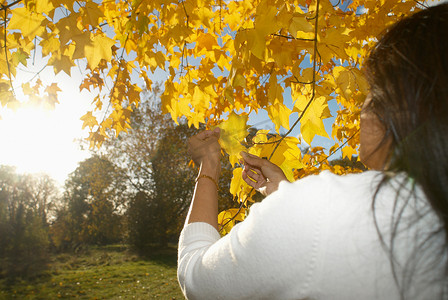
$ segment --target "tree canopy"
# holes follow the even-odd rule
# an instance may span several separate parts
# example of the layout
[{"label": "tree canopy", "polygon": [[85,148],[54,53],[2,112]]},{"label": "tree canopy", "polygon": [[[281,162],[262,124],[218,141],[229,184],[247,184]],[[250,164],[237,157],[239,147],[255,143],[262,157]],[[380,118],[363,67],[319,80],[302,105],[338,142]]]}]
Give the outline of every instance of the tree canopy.
[{"label": "tree canopy", "polygon": [[[13,107],[19,105],[16,96],[18,88],[30,101],[47,103],[51,107],[57,103],[60,90],[56,82],[44,85],[38,77],[17,87],[12,84],[19,68],[26,67],[29,60],[38,52],[48,59],[47,66],[70,75],[73,66],[86,69],[80,90],[86,89],[95,94],[92,109],[83,116],[84,127],[89,128],[91,145],[100,145],[112,133],[117,136],[130,128],[131,113],[140,101],[142,89],[152,89],[152,75],[158,68],[167,74],[161,98],[163,113],[169,113],[175,122],[185,118],[190,126],[204,124],[208,127],[219,126],[224,129],[222,143],[232,164],[237,164],[240,149],[264,156],[281,166],[290,180],[326,168],[341,173],[346,172],[344,168],[337,169],[324,161],[339,148],[345,158],[357,153],[360,107],[369,89],[362,72],[363,60],[385,27],[421,8],[425,5],[415,0],[244,0],[238,1],[204,0],[67,1],[51,0],[21,0],[15,1],[3,1],[0,9],[3,22],[0,32],[3,49],[0,54],[0,100],[2,106]],[[316,135],[329,136],[324,127],[323,120],[332,116],[327,103],[334,99],[338,104],[331,135],[337,143],[325,153],[321,148],[312,149],[304,156],[297,146],[304,142],[309,145]],[[282,136],[260,130],[249,143],[241,144],[247,135],[247,115],[265,109],[277,134],[282,127],[288,132]],[[236,175],[231,187],[232,193],[243,203],[251,192]],[[300,125],[300,139],[289,136],[291,130]],[[296,121],[290,124],[291,113]],[[237,168],[234,175],[242,170]]]}]

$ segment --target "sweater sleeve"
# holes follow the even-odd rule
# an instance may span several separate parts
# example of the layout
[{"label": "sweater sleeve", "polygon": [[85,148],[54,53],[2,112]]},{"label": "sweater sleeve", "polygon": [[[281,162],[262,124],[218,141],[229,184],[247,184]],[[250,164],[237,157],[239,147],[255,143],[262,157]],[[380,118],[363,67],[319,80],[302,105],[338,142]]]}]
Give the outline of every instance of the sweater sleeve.
[{"label": "sweater sleeve", "polygon": [[309,197],[316,190],[304,184],[297,185],[284,182],[280,184],[280,189],[259,203],[252,205],[250,213],[244,222],[237,224],[230,233],[222,238],[213,227],[205,223],[194,223],[186,225],[180,236],[178,256],[178,279],[184,295],[189,299],[272,299],[305,298],[312,282],[320,243],[322,216],[326,206],[323,201],[299,201],[297,188],[301,197]]}]

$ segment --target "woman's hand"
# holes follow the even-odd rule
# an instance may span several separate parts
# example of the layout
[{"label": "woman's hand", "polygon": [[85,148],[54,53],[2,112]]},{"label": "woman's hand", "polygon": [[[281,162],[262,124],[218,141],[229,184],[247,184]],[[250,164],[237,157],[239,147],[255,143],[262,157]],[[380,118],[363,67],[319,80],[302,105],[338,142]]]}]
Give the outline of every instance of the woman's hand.
[{"label": "woman's hand", "polygon": [[191,156],[195,164],[201,167],[201,173],[211,176],[217,180],[219,176],[220,170],[220,162],[221,148],[218,141],[220,134],[220,129],[216,127],[213,131],[209,130],[203,131],[196,135],[192,137],[188,140],[188,152]]},{"label": "woman's hand", "polygon": [[242,173],[242,177],[245,182],[249,185],[253,187],[265,196],[266,196],[277,190],[280,182],[287,179],[281,168],[276,165],[265,159],[260,158],[254,155],[243,152],[241,152],[244,162],[244,169]]}]

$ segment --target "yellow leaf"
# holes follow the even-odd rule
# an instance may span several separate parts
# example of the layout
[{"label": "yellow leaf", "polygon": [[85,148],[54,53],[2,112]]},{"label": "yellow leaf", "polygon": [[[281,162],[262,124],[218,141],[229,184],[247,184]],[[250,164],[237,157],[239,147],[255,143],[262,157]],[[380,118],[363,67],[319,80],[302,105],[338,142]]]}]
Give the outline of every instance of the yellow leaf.
[{"label": "yellow leaf", "polygon": [[231,180],[230,188],[230,192],[233,196],[234,199],[237,198],[239,202],[246,202],[250,197],[251,192],[254,192],[254,189],[247,184],[242,178],[242,168],[238,167],[233,170],[233,176]]},{"label": "yellow leaf", "polygon": [[257,34],[264,38],[266,36],[272,33],[277,32],[280,28],[279,24],[277,23],[276,16],[278,12],[277,6],[273,5],[269,5],[268,1],[264,0],[257,6],[257,11],[254,24]]},{"label": "yellow leaf", "polygon": [[52,110],[56,106],[54,105],[59,103],[57,95],[57,92],[60,92],[61,90],[57,85],[57,83],[53,83],[45,89],[46,90],[44,91],[48,93],[47,102],[46,102]]},{"label": "yellow leaf", "polygon": [[345,50],[351,38],[348,33],[350,32],[346,28],[342,27],[336,28],[330,28],[325,31],[326,36],[322,39],[318,50],[324,64],[328,63],[333,57],[340,59],[347,59],[348,56]]},{"label": "yellow leaf", "polygon": [[105,35],[97,35],[92,38],[92,40],[90,44],[85,45],[85,55],[87,59],[89,65],[92,70],[97,67],[101,59],[105,59],[109,61],[112,55],[112,50],[111,48],[116,42]]},{"label": "yellow leaf", "polygon": [[240,74],[236,74],[233,80],[232,86],[235,87],[241,87],[245,89],[246,87],[246,80],[244,76]]},{"label": "yellow leaf", "polygon": [[254,56],[262,60],[264,60],[265,51],[266,47],[266,43],[265,36],[260,33],[261,32],[254,30],[256,29],[250,29],[246,32],[247,36],[247,40],[248,46]]},{"label": "yellow leaf", "polygon": [[220,228],[221,228],[220,232],[224,235],[230,232],[230,231],[233,227],[235,223],[235,221],[243,221],[245,217],[246,213],[246,212],[245,208],[237,209],[239,208],[233,208],[225,210],[219,213],[218,218],[218,223]]},{"label": "yellow leaf", "polygon": [[42,26],[42,22],[47,18],[42,14],[36,13],[30,11],[25,7],[19,7],[21,8],[16,8],[12,10],[12,16],[7,28],[10,30],[20,30],[23,36],[30,37],[39,36],[43,34],[45,30],[45,26]]},{"label": "yellow leaf", "polygon": [[95,132],[91,132],[90,131],[89,136],[86,140],[90,141],[90,149],[94,148],[96,145],[98,148],[99,149],[101,145],[107,136],[97,131]]},{"label": "yellow leaf", "polygon": [[[301,119],[301,134],[304,140],[310,145],[313,139],[316,134],[325,137],[329,137],[325,129],[322,119],[329,115],[328,106],[326,100],[324,96],[313,99],[311,103]],[[295,107],[301,112],[306,108],[307,101],[295,102]]]},{"label": "yellow leaf", "polygon": [[196,41],[199,49],[205,48],[208,51],[212,50],[213,48],[218,47],[218,45],[215,38],[212,34],[208,33],[200,34]]},{"label": "yellow leaf", "polygon": [[307,21],[306,16],[305,14],[295,13],[293,17],[289,26],[289,31],[291,35],[295,38],[297,38],[297,32],[299,31],[307,33],[313,31],[313,26]]},{"label": "yellow leaf", "polygon": [[221,129],[221,132],[219,141],[221,146],[224,150],[230,157],[230,161],[232,165],[237,163],[241,157],[240,152],[245,150],[245,147],[241,144],[248,134],[247,128],[248,129],[247,123],[248,115],[237,115],[236,113],[232,112],[227,119],[217,126]]},{"label": "yellow leaf", "polygon": [[24,66],[26,67],[27,65],[27,61],[28,55],[20,49],[17,50],[17,51],[12,54],[12,56],[13,64],[16,66],[20,63]]},{"label": "yellow leaf", "polygon": [[52,1],[48,0],[36,0],[32,1],[27,1],[27,5],[30,6],[31,2],[35,2],[34,3],[33,5],[36,12],[42,14],[50,14],[54,8]]},{"label": "yellow leaf", "polygon": [[80,12],[82,16],[83,23],[86,28],[90,27],[88,26],[94,27],[98,26],[99,22],[100,19],[104,17],[104,15],[97,5],[94,1],[87,1],[85,7],[80,7]]},{"label": "yellow leaf", "polygon": [[278,102],[283,104],[283,90],[282,86],[278,85],[277,78],[274,73],[270,76],[269,83],[268,98],[270,103],[274,104]]},{"label": "yellow leaf", "polygon": [[351,156],[357,154],[357,151],[353,148],[350,146],[346,146],[342,148],[342,157],[344,158],[346,157],[350,159],[353,157]]},{"label": "yellow leaf", "polygon": [[252,142],[255,143],[263,143],[267,142],[268,138],[268,133],[269,135],[270,130],[258,130],[254,137],[252,138]]},{"label": "yellow leaf", "polygon": [[71,76],[71,67],[75,65],[70,57],[66,55],[52,55],[49,60],[48,63],[49,65],[53,65],[56,74],[62,71],[64,71],[67,75]]},{"label": "yellow leaf", "polygon": [[290,127],[289,122],[289,118],[291,114],[291,110],[287,106],[282,103],[278,102],[274,103],[276,104],[269,105],[266,109],[268,113],[269,117],[275,125],[277,133],[279,131],[280,127],[281,126],[289,131]]},{"label": "yellow leaf", "polygon": [[315,135],[319,135],[325,137],[329,137],[327,131],[326,133],[324,125],[321,119],[314,117],[310,119],[306,119],[301,125],[301,134],[303,138],[304,141],[310,145]]},{"label": "yellow leaf", "polygon": [[259,130],[252,140],[254,142],[254,146],[250,148],[249,153],[253,154],[257,156],[266,158],[281,168],[289,181],[294,181],[294,176],[293,172],[294,170],[303,168],[304,166],[301,160],[301,152],[298,146],[299,140],[294,137],[286,137],[283,139],[278,135],[272,135],[272,133],[268,139],[268,130]]},{"label": "yellow leaf", "polygon": [[98,123],[95,117],[93,116],[91,111],[90,111],[80,118],[80,120],[82,120],[84,122],[82,128],[83,130],[85,127],[89,127],[91,130],[94,126],[98,125]]},{"label": "yellow leaf", "polygon": [[59,39],[57,38],[53,35],[46,39],[42,40],[39,44],[42,48],[42,52],[43,56],[46,56],[55,51],[59,50],[61,45]]},{"label": "yellow leaf", "polygon": [[86,45],[88,45],[91,39],[92,33],[91,35],[90,31],[86,31],[81,33],[72,35],[71,38],[75,43],[75,50],[73,54],[73,59],[80,59],[86,57],[86,53],[85,51]]}]

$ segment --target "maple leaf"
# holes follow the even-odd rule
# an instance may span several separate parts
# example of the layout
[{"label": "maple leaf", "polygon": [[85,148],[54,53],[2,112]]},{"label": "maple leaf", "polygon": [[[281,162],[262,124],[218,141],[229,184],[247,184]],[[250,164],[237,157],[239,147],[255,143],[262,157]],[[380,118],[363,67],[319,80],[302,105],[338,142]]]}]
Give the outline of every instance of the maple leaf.
[{"label": "maple leaf", "polygon": [[45,89],[45,93],[46,91],[48,94],[47,104],[49,105],[52,110],[56,106],[54,105],[59,103],[57,95],[57,93],[61,91],[61,90],[57,85],[57,83],[53,83]]},{"label": "maple leaf", "polygon": [[19,64],[20,63],[24,66],[26,67],[27,65],[27,58],[29,57],[25,52],[20,49],[18,50],[12,54],[12,57],[13,63],[15,66]]},{"label": "maple leaf", "polygon": [[59,50],[61,45],[59,39],[54,36],[52,36],[48,38],[41,41],[39,44],[42,48],[42,55],[45,56],[49,55],[49,54]]},{"label": "maple leaf", "polygon": [[357,152],[353,147],[349,146],[346,146],[342,148],[342,156],[343,158],[348,157],[346,158],[351,159],[353,155],[357,154]]},{"label": "maple leaf", "polygon": [[86,58],[91,69],[93,69],[97,67],[101,59],[110,60],[112,55],[112,47],[115,43],[115,41],[105,35],[97,35],[92,38],[91,43],[87,44],[84,49]]},{"label": "maple leaf", "polygon": [[247,123],[248,115],[238,115],[233,111],[229,116],[227,120],[224,121],[217,126],[221,129],[220,137],[219,141],[221,146],[224,150],[229,156],[229,159],[232,165],[237,163],[241,157],[240,152],[245,150],[245,147],[241,144],[244,140],[248,134],[248,128]]},{"label": "maple leaf", "polygon": [[99,20],[104,17],[104,16],[103,12],[99,9],[98,4],[97,4],[93,1],[87,1],[85,7],[80,7],[80,12],[82,16],[83,23],[85,27],[92,26],[90,27],[95,27],[99,25]]},{"label": "maple leaf", "polygon": [[42,26],[42,22],[46,19],[44,15],[30,11],[25,7],[21,7],[19,8],[15,8],[12,12],[12,16],[7,28],[10,30],[20,30],[23,36],[31,37],[38,36],[42,35],[45,30],[45,26]]},{"label": "maple leaf", "polygon": [[197,39],[197,45],[199,49],[205,48],[208,51],[212,50],[214,47],[218,47],[218,45],[216,41],[216,39],[213,35],[209,33],[204,33],[206,34],[201,34]]},{"label": "maple leaf", "polygon": [[307,19],[305,14],[295,13],[292,18],[289,27],[289,31],[294,38],[297,38],[297,32],[299,31],[307,33],[313,31],[313,27]]},{"label": "maple leaf", "polygon": [[234,199],[238,199],[239,202],[246,202],[249,198],[250,200],[251,193],[254,193],[254,189],[247,184],[242,178],[242,173],[243,169],[241,167],[237,167],[232,172],[233,176],[230,185],[230,192],[234,197]]},{"label": "maple leaf", "polygon": [[[325,97],[320,97],[313,99],[311,103],[301,119],[301,134],[304,140],[310,145],[315,135],[319,135],[325,137],[329,137],[325,129],[322,119],[323,116],[327,117],[331,116],[328,107],[327,102]],[[295,103],[295,108],[298,108],[298,111],[301,112],[306,108],[307,101],[299,101]]]},{"label": "maple leaf", "polygon": [[71,76],[71,67],[75,65],[70,57],[71,56],[63,55],[52,55],[49,60],[48,64],[53,66],[56,74],[62,71],[64,71],[67,75]]},{"label": "maple leaf", "polygon": [[84,127],[88,127],[91,129],[95,126],[99,125],[98,124],[97,119],[93,116],[91,111],[89,111],[83,116],[79,119],[83,121],[82,129],[86,128]]}]

